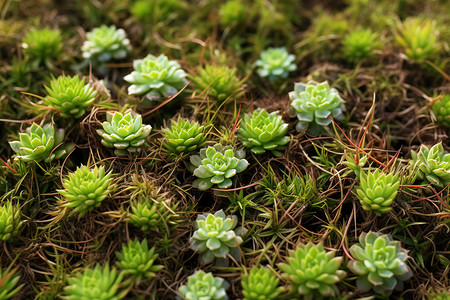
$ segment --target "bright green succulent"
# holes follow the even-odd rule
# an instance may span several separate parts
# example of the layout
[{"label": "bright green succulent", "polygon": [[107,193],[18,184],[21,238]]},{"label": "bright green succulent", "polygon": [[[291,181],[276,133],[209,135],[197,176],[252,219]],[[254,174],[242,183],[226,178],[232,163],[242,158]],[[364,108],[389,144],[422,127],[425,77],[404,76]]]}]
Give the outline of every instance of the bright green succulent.
[{"label": "bright green succulent", "polygon": [[16,287],[17,284],[20,279],[20,275],[14,271],[10,272],[8,270],[4,270],[0,267],[0,278],[1,282],[0,289],[0,299],[4,300],[9,299],[13,297],[22,288],[23,284]]},{"label": "bright green succulent", "polygon": [[41,64],[51,67],[50,61],[58,59],[62,55],[63,46],[61,34],[59,30],[54,30],[49,28],[39,29],[33,28],[25,35],[22,41],[22,47],[24,50],[24,52],[34,59],[33,64],[36,67]]},{"label": "bright green succulent", "polygon": [[286,149],[286,144],[290,142],[290,137],[286,135],[288,128],[288,124],[284,123],[281,116],[280,116],[275,112],[268,114],[266,110],[262,109],[254,111],[253,115],[245,114],[241,120],[238,136],[245,147],[250,149],[254,154],[261,154],[269,150],[276,156],[280,156],[281,155],[280,151]]},{"label": "bright green succulent", "polygon": [[106,174],[105,168],[103,166],[99,167],[95,166],[92,170],[87,166],[82,165],[76,169],[76,171],[68,174],[67,178],[63,180],[63,190],[56,190],[64,197],[64,201],[60,204],[64,207],[72,208],[71,214],[77,213],[79,218],[83,217],[88,212],[100,206],[102,201],[109,195],[113,188],[111,173]]},{"label": "bright green succulent", "polygon": [[273,300],[277,299],[278,295],[283,291],[283,287],[278,287],[279,280],[272,271],[268,269],[263,267],[258,268],[254,267],[250,270],[249,274],[241,277],[242,291],[245,300]]},{"label": "bright green succulent", "polygon": [[331,88],[327,82],[318,83],[310,80],[308,83],[296,83],[294,91],[290,92],[289,95],[291,102],[291,111],[297,115],[299,121],[296,126],[297,131],[302,131],[306,129],[313,135],[317,134],[332,122],[331,121],[330,117],[336,120],[341,120],[344,118],[343,113],[344,109],[345,111],[344,100],[340,97],[338,92],[335,88]]},{"label": "bright green succulent", "polygon": [[236,26],[241,24],[245,21],[246,15],[245,5],[242,0],[229,0],[222,4],[219,9],[219,20],[222,25],[226,27],[229,26]]},{"label": "bright green succulent", "polygon": [[438,123],[449,128],[450,128],[450,94],[444,94],[433,103],[432,108],[434,114]]},{"label": "bright green succulent", "polygon": [[237,78],[235,68],[231,68],[224,65],[209,64],[197,69],[197,74],[190,76],[196,87],[196,92],[201,93],[206,90],[209,97],[213,98],[220,104],[231,96],[238,97],[243,94],[242,86],[244,81]]},{"label": "bright green succulent", "polygon": [[246,231],[243,227],[234,230],[237,224],[237,216],[226,216],[222,209],[213,214],[207,213],[198,215],[195,226],[196,230],[190,240],[190,248],[199,253],[199,262],[202,264],[206,264],[211,262],[217,258],[221,258],[215,263],[227,262],[227,255],[230,254],[238,260],[240,259],[240,253],[237,248],[243,241],[242,237]]},{"label": "bright green succulent", "polygon": [[195,273],[188,277],[187,285],[182,285],[178,290],[178,292],[181,296],[176,297],[177,300],[228,300],[228,295],[227,297],[226,291],[230,284],[223,279],[219,277],[214,277],[212,273],[206,273],[201,270],[195,271]]},{"label": "bright green succulent", "polygon": [[442,141],[441,143],[436,144],[430,148],[424,145],[420,146],[419,153],[411,149],[411,155],[410,168],[413,172],[417,172],[417,176],[422,179],[424,184],[430,183],[437,187],[442,188],[450,184],[450,153],[445,152],[442,145]]},{"label": "bright green succulent", "polygon": [[378,216],[380,216],[392,210],[392,204],[397,194],[400,182],[398,174],[389,173],[391,174],[382,173],[378,168],[373,172],[361,172],[360,177],[360,185],[356,190],[356,194],[364,210],[372,212]]},{"label": "bright green succulent", "polygon": [[145,94],[150,98],[170,97],[178,93],[187,83],[185,71],[181,69],[180,65],[175,61],[169,61],[168,57],[162,54],[157,57],[150,54],[143,59],[133,61],[134,71],[124,77],[124,80],[132,84],[128,89],[128,93],[131,95],[138,95]]},{"label": "bright green succulent", "polygon": [[204,148],[201,149],[199,155],[194,155],[189,158],[192,165],[189,166],[194,175],[199,178],[194,181],[192,186],[201,190],[206,190],[210,188],[215,184],[217,184],[219,188],[229,188],[232,184],[231,177],[245,170],[249,164],[244,158],[245,152],[239,150],[234,152],[231,146],[224,146],[217,144],[212,147]]},{"label": "bright green succulent", "polygon": [[378,41],[379,37],[369,29],[361,29],[352,31],[345,36],[342,42],[342,50],[344,58],[349,61],[354,62],[358,62],[359,60],[373,56],[375,51],[382,47]]},{"label": "bright green succulent", "polygon": [[182,1],[176,0],[137,0],[132,6],[130,10],[131,14],[137,18],[137,19],[145,24],[154,24],[163,21],[167,20],[174,12],[180,9],[183,5]]},{"label": "bright green succulent", "polygon": [[176,155],[183,153],[191,152],[201,147],[205,144],[206,140],[205,130],[205,126],[201,125],[197,122],[190,122],[189,120],[185,120],[179,117],[177,121],[172,120],[170,127],[164,129],[165,136],[164,139],[163,146],[168,153],[172,153]]},{"label": "bright green succulent", "polygon": [[85,108],[91,104],[95,99],[98,93],[89,84],[85,84],[85,80],[76,75],[72,77],[62,75],[57,78],[53,78],[50,83],[50,87],[44,86],[48,93],[44,100],[48,105],[60,111],[62,116],[68,118],[80,118],[85,112]]},{"label": "bright green succulent", "polygon": [[343,257],[335,257],[335,252],[325,250],[322,244],[316,244],[309,243],[305,245],[301,243],[294,251],[290,251],[289,255],[286,259],[288,263],[282,263],[278,266],[284,273],[282,274],[291,284],[292,289],[306,300],[319,299],[327,298],[337,296],[338,292],[336,284],[346,276],[346,272],[339,269],[343,261]]},{"label": "bright green succulent", "polygon": [[399,241],[395,241],[388,235],[377,232],[370,232],[368,233],[362,233],[359,238],[360,243],[352,245],[349,250],[353,258],[348,263],[348,268],[354,273],[358,275],[357,284],[357,288],[364,292],[372,289],[377,293],[390,295],[394,289],[401,290],[404,281],[410,278],[412,274],[406,263],[408,257],[407,253],[408,251],[402,248]]},{"label": "bright green succulent", "polygon": [[65,294],[62,299],[71,300],[90,300],[94,299],[99,300],[116,300],[124,298],[128,291],[123,289],[123,285],[122,282],[124,274],[123,272],[118,273],[114,267],[110,269],[109,264],[106,264],[103,268],[99,263],[93,268],[88,268],[82,273],[68,279],[69,284],[64,288]]},{"label": "bright green succulent", "polygon": [[136,226],[136,227],[140,227],[142,231],[158,231],[162,228],[166,227],[169,224],[174,224],[174,221],[172,220],[176,215],[174,212],[177,206],[170,205],[169,201],[165,200],[161,198],[153,199],[146,198],[139,200],[131,202],[131,210],[128,214],[129,218],[129,222]]},{"label": "bright green succulent", "polygon": [[7,202],[0,206],[0,241],[7,241],[19,233],[22,222],[20,218],[20,212],[17,208],[12,205],[11,201],[7,201]]},{"label": "bright green succulent", "polygon": [[110,148],[116,148],[114,152],[117,155],[125,155],[129,153],[133,153],[141,150],[141,146],[143,145],[153,126],[142,124],[142,116],[137,114],[130,110],[123,113],[117,112],[112,113],[107,111],[106,121],[102,123],[103,129],[97,129],[97,133],[102,137],[102,144]]},{"label": "bright green succulent", "polygon": [[295,55],[288,53],[286,47],[282,47],[278,48],[269,48],[266,50],[261,52],[259,59],[256,61],[257,71],[258,75],[263,78],[267,77],[271,81],[275,81],[282,78],[287,78],[289,72],[295,71],[297,67],[294,62],[295,60]]},{"label": "bright green succulent", "polygon": [[26,133],[19,133],[19,141],[13,141],[9,143],[13,151],[17,154],[15,159],[19,159],[25,162],[34,161],[39,162],[43,161],[48,162],[67,156],[69,152],[73,149],[74,145],[70,144],[66,145],[60,145],[64,139],[65,129],[55,129],[52,124],[46,124],[42,127],[34,123],[26,129]]},{"label": "bright green succulent", "polygon": [[444,291],[438,292],[433,292],[427,296],[427,299],[430,300],[450,300],[450,291],[442,290]]},{"label": "bright green succulent", "polygon": [[122,270],[125,274],[129,274],[133,276],[138,282],[144,277],[150,279],[155,277],[155,273],[162,269],[164,267],[160,265],[154,265],[154,262],[158,256],[155,252],[155,248],[148,249],[148,244],[145,238],[141,243],[136,239],[133,241],[129,241],[128,245],[123,244],[121,252],[116,252],[116,256],[118,260],[116,263],[117,267]]}]

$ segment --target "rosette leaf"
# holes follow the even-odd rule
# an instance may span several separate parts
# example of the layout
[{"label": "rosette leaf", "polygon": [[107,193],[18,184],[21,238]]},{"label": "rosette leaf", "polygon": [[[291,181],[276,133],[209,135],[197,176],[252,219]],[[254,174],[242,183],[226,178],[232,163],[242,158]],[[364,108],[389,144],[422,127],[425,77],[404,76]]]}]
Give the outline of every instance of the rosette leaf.
[{"label": "rosette leaf", "polygon": [[450,94],[444,94],[438,99],[434,102],[432,106],[432,110],[436,118],[437,122],[438,123],[448,128],[450,128]]},{"label": "rosette leaf", "polygon": [[177,155],[184,153],[191,152],[203,146],[206,142],[205,127],[197,122],[190,122],[189,120],[185,120],[179,117],[176,122],[172,120],[170,128],[164,128],[165,139],[164,137],[163,147],[165,148],[166,152]]},{"label": "rosette leaf", "polygon": [[262,267],[261,268],[253,267],[247,276],[242,276],[241,281],[243,292],[244,300],[273,300],[277,299],[278,295],[283,291],[283,287],[278,287],[279,280],[272,271],[266,268]]},{"label": "rosette leaf", "polygon": [[266,50],[261,52],[259,59],[256,61],[257,71],[258,75],[263,78],[267,77],[270,81],[274,81],[281,78],[287,78],[289,72],[296,70],[295,59],[294,55],[288,53],[286,47],[282,47],[278,48],[269,48]]},{"label": "rosette leaf", "polygon": [[20,230],[22,223],[20,216],[20,212],[17,208],[12,205],[11,201],[6,201],[0,208],[0,241],[7,241],[18,234]]},{"label": "rosette leaf", "polygon": [[226,293],[226,288],[227,290],[230,284],[223,279],[219,277],[214,277],[212,273],[206,273],[201,270],[195,271],[195,273],[188,277],[187,285],[183,285],[177,290],[182,297],[177,296],[176,299],[179,300],[228,300],[228,297]]}]

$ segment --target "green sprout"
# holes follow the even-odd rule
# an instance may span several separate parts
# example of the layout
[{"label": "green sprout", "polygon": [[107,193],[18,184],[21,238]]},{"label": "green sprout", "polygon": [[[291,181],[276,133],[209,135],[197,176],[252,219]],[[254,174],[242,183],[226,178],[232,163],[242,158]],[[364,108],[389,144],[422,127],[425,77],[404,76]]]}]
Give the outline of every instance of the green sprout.
[{"label": "green sprout", "polygon": [[162,230],[170,224],[174,224],[173,217],[176,216],[175,212],[176,206],[170,205],[169,201],[165,200],[160,197],[153,199],[147,198],[136,200],[131,202],[131,210],[128,214],[128,221],[137,227],[141,228],[142,231],[158,231]]},{"label": "green sprout", "polygon": [[190,122],[189,120],[185,120],[179,117],[177,121],[171,121],[171,126],[163,130],[165,135],[163,145],[167,153],[178,155],[182,153],[186,153],[191,152],[201,147],[205,144],[206,140],[205,130],[205,126],[201,125],[197,122]]},{"label": "green sprout", "polygon": [[7,241],[18,234],[21,228],[22,222],[20,216],[20,210],[13,206],[11,201],[7,201],[0,206],[0,241]]},{"label": "green sprout", "polygon": [[223,279],[219,277],[214,277],[212,273],[206,273],[201,270],[198,270],[188,278],[187,284],[179,287],[178,292],[181,296],[176,297],[177,300],[217,300],[228,300],[228,295],[227,297],[226,291],[230,284]]},{"label": "green sprout", "polygon": [[370,29],[361,29],[352,31],[345,36],[342,42],[342,50],[344,58],[348,61],[353,62],[357,62],[363,59],[368,58],[373,56],[375,51],[381,48],[381,44],[378,40],[379,38],[377,34],[372,32]]},{"label": "green sprout", "polygon": [[0,289],[0,299],[5,300],[12,298],[23,286],[23,284],[18,286],[16,286],[20,279],[20,275],[17,271],[17,274],[14,270],[12,271],[4,270],[0,267],[0,278],[1,282]]},{"label": "green sprout", "polygon": [[281,47],[279,48],[269,48],[266,50],[261,52],[259,59],[256,61],[257,71],[258,75],[263,78],[267,77],[271,81],[275,81],[279,79],[286,78],[288,77],[288,73],[296,70],[297,68],[294,62],[295,60],[295,55],[288,53],[286,47]]},{"label": "green sprout", "polygon": [[348,268],[358,276],[357,282],[357,288],[364,292],[373,289],[376,293],[390,295],[394,289],[401,290],[403,285],[403,281],[408,279],[413,275],[406,263],[409,256],[407,254],[408,251],[402,248],[399,241],[395,241],[388,235],[377,232],[370,232],[368,233],[362,233],[359,238],[359,243],[351,246],[349,250],[354,260],[348,261]]},{"label": "green sprout", "polygon": [[437,123],[442,125],[448,128],[450,128],[450,94],[445,94],[435,100],[432,105],[432,110],[436,119]]},{"label": "green sprout", "polygon": [[40,29],[33,28],[25,35],[22,41],[22,48],[24,49],[24,53],[28,55],[34,59],[33,66],[36,67],[42,64],[50,68],[52,67],[51,60],[55,60],[59,58],[62,54],[63,46],[61,34],[59,30],[53,30],[48,28]]},{"label": "green sprout", "polygon": [[219,9],[219,20],[221,24],[225,27],[232,26],[237,26],[241,24],[245,21],[246,15],[245,5],[243,4],[242,0],[229,0],[222,4]]},{"label": "green sprout", "polygon": [[273,300],[278,299],[279,294],[283,291],[283,287],[278,287],[279,280],[271,270],[263,267],[257,268],[258,267],[253,267],[248,275],[241,276],[242,292],[245,300]]}]

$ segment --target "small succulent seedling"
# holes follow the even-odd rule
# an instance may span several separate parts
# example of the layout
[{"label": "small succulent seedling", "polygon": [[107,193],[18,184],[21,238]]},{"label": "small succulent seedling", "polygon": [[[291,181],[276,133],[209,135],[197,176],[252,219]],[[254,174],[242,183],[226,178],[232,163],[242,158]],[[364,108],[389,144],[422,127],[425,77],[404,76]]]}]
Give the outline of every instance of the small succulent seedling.
[{"label": "small succulent seedling", "polygon": [[432,105],[432,110],[436,118],[437,123],[442,125],[448,128],[450,128],[450,94],[444,94],[439,98],[434,101]]},{"label": "small succulent seedling", "polygon": [[437,187],[442,188],[450,184],[450,153],[446,153],[443,148],[441,141],[440,143],[436,144],[430,148],[424,145],[420,146],[419,152],[411,150],[410,170],[416,173],[419,178],[423,180],[423,184],[427,184],[430,183]]},{"label": "small succulent seedling", "polygon": [[134,16],[145,25],[150,24],[155,24],[161,21],[166,21],[170,16],[172,14],[178,10],[183,7],[183,2],[178,0],[155,0],[151,1],[147,0],[139,0],[134,2],[130,10],[131,14]]},{"label": "small succulent seedling", "polygon": [[179,287],[178,292],[181,296],[176,297],[177,300],[198,300],[202,299],[219,300],[228,300],[228,295],[227,297],[226,291],[230,284],[223,279],[219,277],[214,277],[212,273],[206,273],[201,270],[198,270],[188,278],[187,284]]},{"label": "small succulent seedling", "polygon": [[230,26],[237,26],[241,24],[245,21],[246,15],[245,5],[242,0],[229,0],[222,4],[219,9],[219,20],[221,24],[225,27]]},{"label": "small succulent seedling", "polygon": [[394,289],[401,290],[403,285],[403,281],[408,279],[413,275],[406,263],[409,256],[407,254],[408,251],[402,248],[399,241],[395,241],[388,235],[377,232],[370,232],[368,233],[362,233],[359,238],[359,243],[351,246],[349,251],[354,260],[348,261],[348,268],[354,273],[358,275],[357,284],[357,288],[364,292],[373,289],[376,293],[390,295]]},{"label": "small succulent seedling", "polygon": [[114,267],[110,268],[108,263],[103,267],[98,263],[93,269],[89,268],[73,277],[68,278],[68,284],[64,289],[64,294],[63,299],[70,300],[90,299],[105,300],[116,300],[124,298],[129,290],[122,291],[122,282],[124,274],[123,272],[118,273]]},{"label": "small succulent seedling", "polygon": [[310,134],[315,135],[324,130],[324,127],[329,125],[331,121],[330,117],[337,120],[341,120],[344,118],[343,113],[345,109],[344,100],[340,97],[338,92],[335,88],[331,88],[327,82],[318,83],[310,80],[308,83],[296,83],[294,91],[290,92],[289,95],[291,102],[291,112],[296,114],[299,121],[296,126],[296,128],[299,132],[308,129]]},{"label": "small succulent seedling", "polygon": [[123,155],[140,151],[142,146],[143,146],[147,137],[150,133],[152,126],[142,124],[142,116],[137,114],[130,110],[123,113],[117,112],[112,113],[107,111],[106,121],[102,123],[103,129],[97,129],[97,133],[102,137],[102,144],[110,148],[116,148],[114,152],[117,155]]},{"label": "small succulent seedling", "polygon": [[34,161],[39,162],[43,161],[47,162],[67,156],[74,147],[72,144],[64,145],[60,145],[64,139],[65,129],[55,129],[52,124],[46,124],[42,127],[35,123],[30,126],[32,127],[27,128],[25,133],[19,133],[19,141],[13,141],[9,143],[14,152],[17,154],[15,159],[19,159],[25,162]]},{"label": "small succulent seedling", "polygon": [[122,252],[116,252],[116,256],[118,260],[116,263],[117,267],[122,270],[126,274],[132,275],[137,282],[141,281],[142,277],[149,279],[155,277],[155,273],[162,269],[164,267],[160,265],[154,265],[155,260],[159,256],[155,252],[155,248],[148,249],[148,244],[145,238],[141,243],[136,239],[133,241],[129,241],[128,245],[122,244]]},{"label": "small succulent seedling", "polygon": [[20,230],[22,223],[20,216],[20,212],[17,208],[12,205],[11,201],[7,201],[0,206],[0,241],[7,241],[18,234]]},{"label": "small succulent seedling", "polygon": [[435,291],[427,294],[427,299],[430,300],[450,300],[450,291],[442,290],[444,291],[437,292]]},{"label": "small succulent seedling", "polygon": [[33,66],[36,67],[42,64],[48,67],[52,66],[50,61],[58,59],[62,53],[63,47],[61,34],[59,30],[54,30],[47,28],[42,29],[38,29],[34,28],[29,31],[24,37],[22,41],[22,48],[24,49],[24,53],[28,54],[33,59]]},{"label": "small succulent seedling", "polygon": [[134,71],[124,77],[124,80],[132,84],[128,89],[128,93],[131,95],[140,95],[145,94],[150,98],[170,97],[178,93],[187,83],[185,71],[181,69],[180,65],[175,61],[169,61],[168,57],[162,54],[157,57],[149,55],[143,59],[133,61]]},{"label": "small succulent seedling", "polygon": [[273,272],[269,269],[262,267],[253,267],[250,271],[248,275],[243,275],[241,278],[242,292],[245,300],[258,300],[262,299],[269,300],[273,300],[278,299],[279,294],[283,291],[283,287],[278,287],[279,280]]},{"label": "small succulent seedling", "polygon": [[86,107],[90,105],[95,99],[98,93],[89,84],[85,84],[85,80],[76,75],[72,77],[63,75],[52,79],[50,83],[50,87],[44,86],[48,93],[48,95],[43,99],[46,104],[60,111],[62,116],[68,118],[73,118],[75,119],[81,117],[85,112]]},{"label": "small succulent seedling", "polygon": [[338,291],[336,284],[346,276],[346,272],[339,269],[343,261],[343,257],[335,257],[334,251],[326,251],[321,243],[316,245],[309,243],[299,245],[294,251],[290,251],[289,255],[286,259],[288,263],[283,263],[279,264],[279,268],[285,273],[281,274],[291,283],[292,290],[302,296],[304,300],[321,299],[325,297],[337,297]]},{"label": "small succulent seedling", "polygon": [[378,35],[374,33],[369,29],[361,29],[352,31],[345,36],[342,42],[342,50],[344,58],[348,61],[353,62],[357,62],[363,59],[368,58],[374,55],[376,50],[380,49],[381,46],[378,40],[379,39]]},{"label": "small succulent seedling", "polygon": [[271,151],[276,157],[281,155],[280,151],[286,149],[286,144],[290,142],[290,137],[286,135],[288,128],[288,124],[284,123],[281,116],[280,116],[275,112],[268,114],[266,110],[263,109],[254,111],[253,115],[245,114],[241,120],[238,136],[245,147],[250,149],[254,154],[261,154],[267,151]]},{"label": "small succulent seedling", "polygon": [[63,190],[56,190],[65,198],[61,203],[61,207],[66,207],[72,209],[71,214],[77,213],[79,218],[83,217],[88,212],[100,206],[102,201],[108,196],[113,188],[111,173],[112,172],[106,173],[104,166],[99,167],[95,166],[92,170],[87,166],[81,166],[76,168],[76,171],[68,174],[67,178],[63,180]]},{"label": "small succulent seedling", "polygon": [[392,173],[388,174],[382,173],[378,168],[373,172],[362,172],[360,178],[360,185],[356,190],[356,194],[364,210],[372,212],[378,216],[380,216],[392,210],[392,204],[397,194],[400,182],[398,175]]},{"label": "small succulent seedling", "polygon": [[248,166],[248,162],[243,158],[245,154],[244,151],[238,151],[234,152],[231,146],[223,146],[217,143],[215,146],[201,149],[199,155],[194,155],[190,157],[191,164],[190,169],[198,179],[193,182],[193,186],[201,190],[206,190],[210,188],[215,184],[217,184],[219,188],[229,188],[232,184],[231,178],[235,175],[245,170]]},{"label": "small succulent seedling", "polygon": [[199,252],[199,262],[202,264],[206,264],[211,262],[216,258],[221,258],[222,260],[215,261],[218,263],[227,263],[227,255],[230,254],[238,260],[240,259],[240,253],[237,248],[243,241],[242,237],[245,233],[244,227],[234,230],[237,224],[237,216],[226,216],[222,209],[213,214],[209,213],[198,215],[195,226],[196,230],[190,240],[190,248]]},{"label": "small succulent seedling", "polygon": [[357,180],[359,180],[362,170],[368,159],[368,156],[366,155],[359,156],[359,152],[358,155],[358,160],[356,156],[347,154],[346,157],[346,162],[342,162],[350,169],[341,176],[344,177],[348,176],[352,173],[354,174]]},{"label": "small succulent seedling", "polygon": [[161,198],[157,198],[153,200],[148,198],[145,198],[140,200],[132,201],[130,206],[131,210],[128,214],[129,218],[129,222],[138,227],[143,231],[158,231],[162,228],[166,227],[170,224],[174,224],[173,218],[177,216],[174,211],[176,209],[176,205],[172,207],[169,202]]},{"label": "small succulent seedling", "polygon": [[205,126],[201,125],[197,122],[190,122],[189,120],[185,120],[179,117],[177,121],[172,120],[170,127],[164,129],[164,137],[163,146],[166,152],[172,154],[178,155],[182,153],[186,153],[191,152],[201,147],[205,144],[206,140],[205,130]]},{"label": "small succulent seedling", "polygon": [[18,272],[5,270],[1,268],[0,269],[0,279],[2,284],[0,286],[0,299],[4,300],[12,298],[22,287],[23,285],[16,286],[18,282],[20,279],[20,275]]},{"label": "small succulent seedling", "polygon": [[261,52],[259,59],[256,62],[256,66],[258,67],[257,72],[260,77],[265,78],[267,77],[269,81],[275,81],[282,78],[287,78],[289,72],[295,71],[297,67],[294,62],[295,60],[295,55],[288,53],[286,47],[282,47],[278,48],[269,48],[266,50]]}]

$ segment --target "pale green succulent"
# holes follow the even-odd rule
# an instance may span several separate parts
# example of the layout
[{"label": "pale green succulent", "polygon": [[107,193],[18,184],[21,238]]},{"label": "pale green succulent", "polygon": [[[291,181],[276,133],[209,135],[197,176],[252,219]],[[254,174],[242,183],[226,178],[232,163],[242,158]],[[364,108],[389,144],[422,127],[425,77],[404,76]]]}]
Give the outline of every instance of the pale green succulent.
[{"label": "pale green succulent", "polygon": [[187,83],[185,71],[181,69],[180,65],[175,61],[169,61],[168,57],[162,54],[157,57],[150,54],[143,59],[134,61],[133,65],[134,71],[124,77],[124,80],[132,84],[128,89],[128,93],[131,95],[138,95],[145,94],[150,98],[170,97],[178,93]]},{"label": "pale green succulent", "polygon": [[189,120],[185,120],[179,117],[177,121],[172,120],[170,127],[164,129],[164,133],[165,135],[164,139],[163,146],[166,152],[175,154],[176,155],[183,153],[191,152],[201,147],[205,144],[206,140],[205,130],[205,126],[201,125],[197,122],[190,122]]},{"label": "pale green succulent", "polygon": [[247,161],[243,158],[245,154],[244,151],[238,151],[234,152],[231,146],[224,146],[217,144],[212,147],[204,148],[201,149],[199,155],[194,155],[189,158],[192,165],[189,166],[194,175],[199,178],[194,181],[192,186],[201,190],[206,190],[210,188],[215,184],[217,184],[219,188],[229,188],[232,184],[231,178],[235,175],[245,170],[249,165]]},{"label": "pale green succulent", "polygon": [[146,238],[140,242],[136,239],[133,241],[129,241],[128,245],[122,244],[122,252],[116,252],[116,256],[118,260],[116,263],[117,267],[122,270],[125,274],[129,274],[133,276],[137,282],[141,281],[142,277],[149,279],[155,277],[155,273],[161,270],[163,266],[153,264],[158,256],[155,252],[155,248],[148,249],[148,244]]},{"label": "pale green succulent", "polygon": [[99,300],[116,300],[124,298],[129,290],[123,290],[123,286],[122,282],[124,274],[123,272],[118,273],[114,267],[110,269],[108,262],[103,268],[99,263],[93,268],[88,268],[82,273],[80,273],[73,277],[68,278],[68,284],[64,289],[64,294],[63,299],[70,300],[90,300],[94,299]]},{"label": "pale green succulent", "polygon": [[283,271],[283,276],[290,282],[292,290],[302,296],[304,300],[321,299],[328,298],[337,296],[338,292],[336,284],[346,276],[346,272],[339,269],[343,261],[343,257],[335,257],[335,252],[325,250],[322,244],[316,244],[309,243],[305,245],[301,243],[294,251],[290,251],[289,255],[286,259],[287,263],[283,263],[279,264],[279,269]]},{"label": "pale green succulent", "polygon": [[52,124],[46,124],[42,127],[35,123],[26,129],[26,133],[19,133],[19,141],[13,141],[9,143],[13,151],[17,154],[15,159],[19,159],[25,162],[34,161],[39,162],[43,161],[48,162],[67,156],[74,146],[73,144],[64,145],[60,145],[64,139],[64,129],[55,129]]},{"label": "pale green succulent", "polygon": [[271,151],[276,156],[280,156],[281,152],[279,151],[286,149],[286,144],[290,142],[290,137],[286,135],[288,128],[288,124],[284,123],[281,116],[280,116],[275,112],[268,114],[266,110],[263,109],[254,111],[253,115],[245,114],[241,120],[238,135],[239,138],[242,142],[244,147],[249,148],[254,154],[261,154],[267,151]]},{"label": "pale green succulent", "polygon": [[20,230],[22,223],[20,216],[20,212],[17,208],[13,206],[11,201],[7,201],[0,206],[0,241],[7,241],[18,234]]},{"label": "pale green succulent", "polygon": [[267,77],[271,81],[275,81],[275,80],[288,77],[288,73],[296,70],[297,68],[294,62],[295,60],[295,55],[288,53],[286,47],[282,47],[278,48],[269,48],[266,50],[261,52],[259,59],[256,61],[257,71],[258,75],[263,78]]},{"label": "pale green succulent", "polygon": [[342,50],[344,58],[349,61],[353,62],[357,62],[362,59],[370,57],[374,55],[376,50],[381,48],[378,35],[374,33],[369,29],[361,29],[352,31],[345,36],[342,42]]},{"label": "pale green succulent", "polygon": [[275,300],[283,290],[283,287],[278,287],[279,280],[276,276],[272,271],[268,269],[263,267],[258,268],[253,266],[248,275],[241,276],[241,284],[243,289],[242,291],[244,300]]},{"label": "pale green succulent", "polygon": [[0,289],[0,299],[4,300],[12,298],[21,289],[23,285],[16,286],[18,282],[20,279],[20,274],[17,272],[5,270],[1,268],[0,269],[0,278],[1,282]]},{"label": "pale green succulent", "polygon": [[99,167],[95,166],[92,170],[87,166],[81,165],[83,166],[77,167],[76,172],[69,173],[67,177],[63,180],[63,189],[56,191],[64,197],[64,199],[61,204],[62,207],[67,207],[73,210],[69,213],[72,214],[77,213],[79,218],[83,217],[88,212],[100,206],[103,200],[107,198],[113,188],[111,173],[112,172],[106,173],[104,166]]},{"label": "pale green succulent", "polygon": [[373,172],[362,172],[360,176],[360,185],[356,190],[356,194],[364,210],[372,212],[378,216],[380,216],[392,210],[392,204],[397,194],[400,182],[398,174],[389,173],[391,174],[382,173],[378,168]]},{"label": "pale green succulent", "polygon": [[230,254],[238,260],[240,259],[240,253],[237,248],[243,241],[242,237],[246,232],[243,227],[234,230],[237,224],[237,216],[226,216],[222,209],[213,214],[207,213],[198,215],[195,226],[196,230],[190,239],[190,248],[199,253],[199,262],[202,264],[206,264],[211,262],[217,258],[221,258],[215,262],[218,263],[224,262],[226,264],[228,254]]},{"label": "pale green succulent", "polygon": [[89,84],[85,84],[85,80],[76,75],[72,77],[63,75],[57,78],[53,78],[50,83],[50,87],[44,86],[48,93],[48,94],[43,100],[48,105],[60,111],[62,116],[68,118],[80,118],[85,112],[86,107],[90,105],[95,99],[98,93]]},{"label": "pale green succulent", "polygon": [[22,47],[24,50],[24,52],[34,59],[33,64],[36,67],[41,64],[51,67],[51,60],[56,60],[61,56],[63,48],[62,38],[61,34],[59,30],[54,30],[49,28],[45,28],[41,29],[33,28],[25,35],[22,41]]},{"label": "pale green succulent", "polygon": [[403,282],[411,277],[412,273],[406,263],[409,256],[407,254],[408,251],[402,248],[399,241],[395,241],[388,235],[377,232],[370,232],[368,233],[362,233],[359,238],[360,243],[352,245],[349,250],[353,259],[348,262],[348,268],[358,276],[357,282],[357,288],[364,292],[373,289],[376,293],[390,295],[394,289],[401,290],[403,286]]},{"label": "pale green succulent", "polygon": [[223,279],[219,277],[214,277],[212,273],[206,273],[201,270],[198,270],[188,278],[187,284],[179,287],[178,292],[181,296],[176,297],[177,300],[228,300],[228,295],[227,297],[226,291],[230,284]]},{"label": "pale green succulent", "polygon": [[450,128],[450,94],[444,94],[432,104],[432,109],[438,123],[449,128]]},{"label": "pale green succulent", "polygon": [[424,145],[420,146],[419,153],[411,149],[411,155],[410,168],[412,172],[416,172],[417,176],[422,179],[424,184],[430,183],[437,187],[442,188],[450,184],[450,153],[445,152],[442,145],[442,141],[441,143],[436,144],[430,148]]},{"label": "pale green succulent", "polygon": [[302,131],[306,129],[313,135],[317,134],[332,122],[331,121],[330,117],[336,120],[341,120],[344,118],[343,111],[345,110],[344,101],[339,95],[338,91],[334,88],[331,88],[327,82],[318,83],[310,80],[308,83],[296,83],[294,91],[290,92],[289,95],[291,102],[291,109],[294,114],[295,112],[299,121],[296,126],[297,131]]},{"label": "pale green succulent", "polygon": [[131,202],[131,210],[128,214],[129,218],[128,221],[137,227],[141,228],[142,231],[158,231],[170,224],[174,224],[175,221],[173,220],[176,215],[174,211],[176,209],[176,205],[170,205],[169,201],[159,198],[153,199],[145,198],[140,200],[134,201]]},{"label": "pale green succulent", "polygon": [[107,111],[106,121],[102,123],[103,129],[97,129],[97,133],[102,137],[102,144],[110,148],[116,148],[114,152],[117,155],[125,155],[129,153],[133,153],[141,150],[141,146],[143,146],[147,137],[150,133],[152,126],[142,124],[142,116],[137,114],[130,110],[123,113],[117,112],[112,113]]}]

